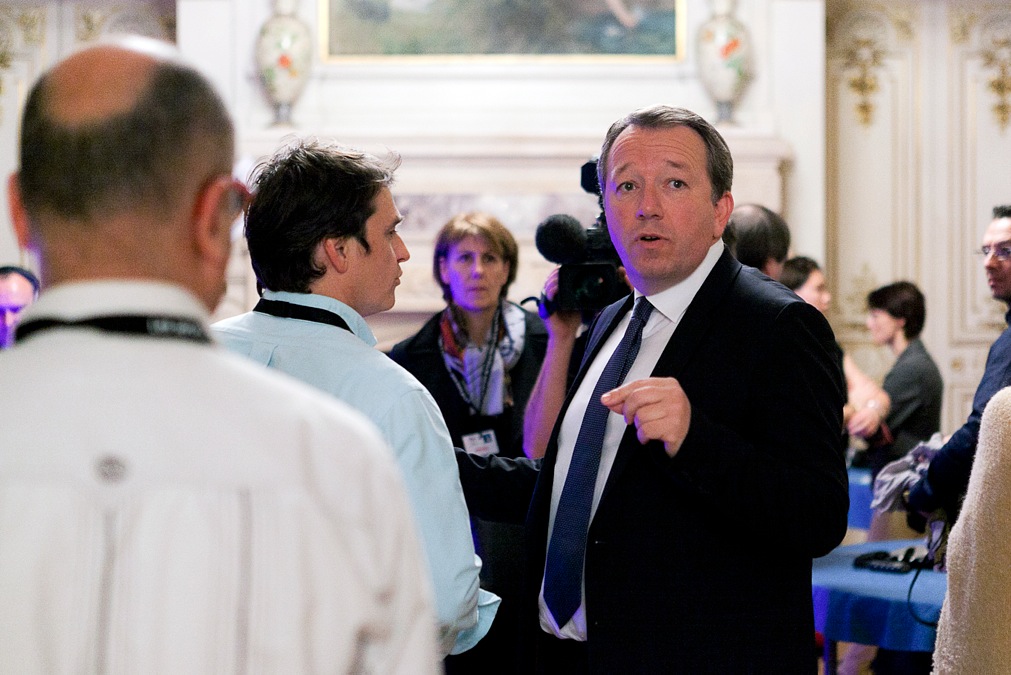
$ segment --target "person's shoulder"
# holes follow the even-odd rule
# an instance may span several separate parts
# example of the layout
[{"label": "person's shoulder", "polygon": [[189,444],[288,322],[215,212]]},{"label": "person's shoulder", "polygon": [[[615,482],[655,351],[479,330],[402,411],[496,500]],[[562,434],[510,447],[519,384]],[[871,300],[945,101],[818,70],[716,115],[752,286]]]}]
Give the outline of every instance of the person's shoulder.
[{"label": "person's shoulder", "polygon": [[759,315],[765,315],[773,318],[798,316],[803,319],[817,320],[819,316],[824,320],[823,315],[813,306],[806,302],[785,286],[751,267],[743,266],[737,278],[735,286],[738,302],[749,312]]},{"label": "person's shoulder", "polygon": [[344,445],[360,442],[379,452],[385,452],[385,443],[375,425],[363,414],[345,402],[331,396],[321,396],[317,389],[277,369],[267,368],[242,356],[231,353],[224,349],[209,350],[201,369],[206,375],[206,388],[212,388],[222,397],[227,397],[228,408],[240,414],[245,424],[277,432],[283,430],[293,433],[290,443],[297,444],[300,438],[312,442],[332,443],[332,434],[338,429]]},{"label": "person's shoulder", "polygon": [[399,364],[405,364],[419,354],[438,350],[438,335],[441,312],[432,316],[412,335],[398,342],[388,351],[388,355]]},{"label": "person's shoulder", "polygon": [[1011,428],[1011,386],[1002,389],[992,396],[985,409],[984,415],[999,418],[1002,428]]}]

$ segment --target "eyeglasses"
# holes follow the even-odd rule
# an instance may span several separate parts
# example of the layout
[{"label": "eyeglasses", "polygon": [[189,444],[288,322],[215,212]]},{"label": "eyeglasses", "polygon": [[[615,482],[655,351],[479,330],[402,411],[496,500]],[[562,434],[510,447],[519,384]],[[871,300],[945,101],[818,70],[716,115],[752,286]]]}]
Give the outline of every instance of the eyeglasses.
[{"label": "eyeglasses", "polygon": [[1011,260],[1011,242],[1002,242],[992,245],[984,245],[975,252],[987,259],[992,253],[998,261],[1005,262]]},{"label": "eyeglasses", "polygon": [[239,217],[248,207],[252,199],[252,195],[249,190],[243,182],[233,178],[227,192],[228,204],[230,211],[233,215],[233,219]]},{"label": "eyeglasses", "polygon": [[[221,198],[220,206],[227,208],[227,213],[232,221],[240,217],[248,207],[252,199],[252,194],[242,181],[234,178],[231,174],[218,174],[208,179],[199,192],[203,196],[207,190],[213,188],[222,190],[223,194]],[[223,186],[218,189],[218,185]]]}]

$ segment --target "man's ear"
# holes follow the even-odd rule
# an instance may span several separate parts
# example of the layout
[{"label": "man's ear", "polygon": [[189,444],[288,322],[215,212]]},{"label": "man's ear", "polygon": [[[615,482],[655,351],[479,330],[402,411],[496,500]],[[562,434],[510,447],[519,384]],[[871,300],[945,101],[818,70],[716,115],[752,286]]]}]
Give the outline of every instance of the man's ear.
[{"label": "man's ear", "polygon": [[26,249],[31,247],[31,236],[30,219],[23,202],[20,190],[19,177],[17,173],[13,173],[9,176],[7,185],[8,197],[8,206],[14,232],[20,247]]},{"label": "man's ear", "polygon": [[713,241],[720,239],[732,213],[734,208],[734,200],[731,192],[726,191],[715,204],[716,224]]},{"label": "man's ear", "polygon": [[191,220],[191,230],[193,237],[193,244],[202,259],[219,264],[228,260],[231,249],[231,230],[236,214],[233,205],[233,183],[230,176],[222,176],[213,180],[198,194]]},{"label": "man's ear", "polygon": [[356,243],[351,238],[347,237],[335,238],[331,237],[325,239],[320,242],[318,252],[325,260],[327,264],[340,274],[346,273],[350,267],[350,247]]}]

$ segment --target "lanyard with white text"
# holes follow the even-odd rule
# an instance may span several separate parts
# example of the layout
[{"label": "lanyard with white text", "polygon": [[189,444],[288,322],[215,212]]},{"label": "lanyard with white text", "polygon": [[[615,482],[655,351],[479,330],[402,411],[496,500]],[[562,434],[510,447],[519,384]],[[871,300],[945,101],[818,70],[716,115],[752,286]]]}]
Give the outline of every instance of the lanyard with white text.
[{"label": "lanyard with white text", "polygon": [[34,334],[51,330],[81,328],[92,328],[105,332],[163,338],[178,339],[202,343],[211,343],[210,339],[200,322],[189,318],[157,315],[109,315],[77,320],[49,319],[36,319],[22,323],[16,330],[16,343],[23,340]]}]

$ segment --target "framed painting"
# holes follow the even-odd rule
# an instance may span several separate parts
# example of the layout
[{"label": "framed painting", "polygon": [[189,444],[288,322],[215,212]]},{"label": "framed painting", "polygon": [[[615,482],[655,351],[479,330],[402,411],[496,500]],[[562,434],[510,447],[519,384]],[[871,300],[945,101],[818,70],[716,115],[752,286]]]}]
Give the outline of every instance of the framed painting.
[{"label": "framed painting", "polygon": [[553,57],[642,57],[675,61],[682,59],[685,41],[685,0],[320,0],[320,24],[325,60],[368,59],[508,57],[534,58]]}]

